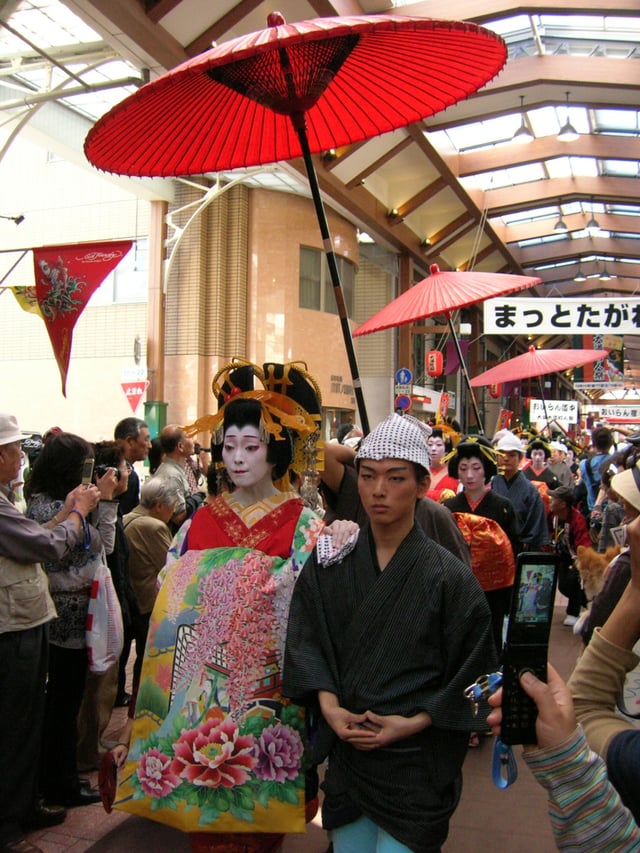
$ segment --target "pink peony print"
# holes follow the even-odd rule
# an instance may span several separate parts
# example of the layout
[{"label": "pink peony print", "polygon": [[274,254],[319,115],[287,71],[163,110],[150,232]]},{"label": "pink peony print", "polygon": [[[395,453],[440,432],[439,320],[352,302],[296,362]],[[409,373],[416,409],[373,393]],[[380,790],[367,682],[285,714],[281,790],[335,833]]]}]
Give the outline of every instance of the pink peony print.
[{"label": "pink peony print", "polygon": [[254,771],[257,777],[264,780],[282,782],[295,779],[299,773],[303,751],[303,745],[299,734],[291,727],[278,723],[264,729],[257,741],[255,751],[257,758],[257,764]]},{"label": "pink peony print", "polygon": [[257,760],[254,756],[255,738],[251,735],[241,736],[234,721],[227,717],[221,722],[217,719],[206,720],[197,729],[184,731],[177,742],[173,743],[174,759],[171,765],[172,772],[196,786],[215,788],[222,787],[231,788],[242,784],[248,780]]},{"label": "pink peony print", "polygon": [[155,798],[165,797],[180,784],[180,779],[171,769],[172,758],[159,751],[153,747],[141,756],[137,774],[143,792],[148,796]]}]

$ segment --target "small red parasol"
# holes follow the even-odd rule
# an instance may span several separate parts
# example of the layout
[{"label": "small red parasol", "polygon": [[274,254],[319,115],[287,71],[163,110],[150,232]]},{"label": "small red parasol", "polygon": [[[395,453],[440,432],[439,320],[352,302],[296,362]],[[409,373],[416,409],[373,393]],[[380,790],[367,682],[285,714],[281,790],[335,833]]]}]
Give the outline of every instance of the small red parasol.
[{"label": "small red parasol", "polygon": [[454,311],[493,297],[504,295],[535,286],[541,282],[540,278],[527,276],[469,271],[441,271],[436,263],[430,266],[430,275],[413,286],[389,303],[354,331],[354,336],[364,335],[439,315],[449,315]]},{"label": "small red parasol", "polygon": [[471,379],[470,384],[474,387],[507,382],[533,377],[540,377],[546,374],[557,372],[607,358],[608,350],[582,349],[540,349],[530,346],[527,352],[504,361]]},{"label": "small red parasol", "polygon": [[271,13],[267,29],[229,41],[186,62],[136,92],[100,119],[86,137],[85,156],[99,169],[134,176],[170,176],[200,174],[303,157],[330,270],[363,431],[369,430],[340,278],[311,154],[373,137],[428,117],[473,94],[500,71],[507,59],[506,45],[498,35],[474,24],[388,15],[320,18],[286,25],[280,13]]},{"label": "small red parasol", "polygon": [[469,271],[441,271],[436,263],[430,266],[430,275],[397,297],[354,331],[354,336],[359,336],[439,315],[446,316],[472,406],[480,432],[484,432],[480,413],[475,398],[452,318],[453,311],[482,301],[486,299],[532,287],[541,282],[540,278],[527,276]]}]

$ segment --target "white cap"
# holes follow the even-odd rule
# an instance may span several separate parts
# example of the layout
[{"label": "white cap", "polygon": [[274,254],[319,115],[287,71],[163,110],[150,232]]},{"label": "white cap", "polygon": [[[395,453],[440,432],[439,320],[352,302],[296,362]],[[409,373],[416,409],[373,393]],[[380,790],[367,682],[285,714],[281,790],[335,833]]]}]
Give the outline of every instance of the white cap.
[{"label": "white cap", "polygon": [[567,452],[567,446],[559,441],[552,441],[549,445],[550,449],[565,453]]},{"label": "white cap", "polygon": [[0,413],[0,446],[12,443],[21,440],[23,436],[18,426],[17,420],[15,416],[7,413]]},{"label": "white cap", "polygon": [[516,451],[524,455],[524,449],[519,438],[509,431],[507,434],[501,437],[496,446],[496,450],[499,452],[507,452]]},{"label": "white cap", "polygon": [[409,415],[399,415],[394,413],[385,418],[375,429],[361,440],[357,455],[357,459],[371,459],[377,461],[385,459],[400,459],[417,463],[429,471],[430,459],[427,442],[431,429],[428,425]]}]

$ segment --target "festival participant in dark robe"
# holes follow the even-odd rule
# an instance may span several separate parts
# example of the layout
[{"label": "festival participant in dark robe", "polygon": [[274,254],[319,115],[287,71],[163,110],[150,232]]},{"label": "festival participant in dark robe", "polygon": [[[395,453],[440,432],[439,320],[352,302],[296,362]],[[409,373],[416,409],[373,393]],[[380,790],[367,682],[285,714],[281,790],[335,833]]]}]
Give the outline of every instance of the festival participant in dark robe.
[{"label": "festival participant in dark robe", "polygon": [[450,474],[460,481],[464,491],[444,502],[444,506],[452,512],[471,549],[472,569],[484,592],[492,615],[493,636],[498,656],[502,653],[503,620],[509,611],[515,571],[515,556],[520,550],[518,521],[516,513],[510,501],[490,490],[490,481],[497,472],[497,459],[495,451],[488,440],[479,436],[469,436],[462,439],[449,457],[448,463]]},{"label": "festival participant in dark robe", "polygon": [[444,490],[456,493],[459,485],[458,481],[449,474],[448,466],[444,460],[453,448],[453,442],[451,436],[445,433],[442,428],[437,426],[432,429],[431,435],[427,438],[430,460],[430,482],[425,496],[435,501],[439,501]]},{"label": "festival participant in dark robe", "polygon": [[550,511],[550,501],[549,492],[559,487],[560,482],[549,466],[551,454],[550,444],[539,437],[534,437],[527,445],[525,453],[531,464],[522,469],[523,475],[535,485],[540,494],[548,518]]},{"label": "festival participant in dark robe", "polygon": [[[235,362],[220,371],[212,384],[221,406],[218,415],[202,418],[188,429],[193,433],[212,431],[215,457],[223,463],[234,490],[220,494],[196,512],[186,533],[173,545],[181,555],[167,568],[153,609],[135,711],[129,756],[121,770],[121,782],[114,805],[190,832],[191,849],[265,851],[279,849],[284,833],[305,831],[305,724],[302,710],[281,697],[281,671],[289,604],[294,583],[324,524],[289,487],[288,468],[303,472],[309,469],[316,451],[314,439],[321,420],[318,388],[300,364],[254,366]],[[265,388],[250,391],[257,376]]]},{"label": "festival participant in dark robe", "polygon": [[[339,444],[329,443],[324,446],[324,467],[320,474],[323,496],[325,500],[326,510],[324,518],[327,523],[337,519],[355,521],[360,527],[366,523],[367,516],[358,493],[355,463],[356,453],[350,448]],[[422,497],[416,503],[416,521],[427,536],[471,567],[470,550],[451,514],[444,506],[428,497]],[[430,476],[428,471],[425,476],[425,489],[429,488]],[[428,435],[429,428],[426,424],[425,435]]]},{"label": "festival participant in dark robe", "polygon": [[313,709],[318,718],[313,760],[329,758],[324,783],[323,826],[331,831],[334,853],[386,850],[436,853],[447,837],[450,818],[460,800],[462,768],[469,734],[478,724],[462,693],[479,673],[490,672],[496,660],[491,633],[491,616],[482,590],[468,567],[424,535],[415,522],[415,504],[423,489],[429,459],[425,441],[425,425],[410,416],[391,415],[362,440],[357,456],[359,493],[369,518],[352,550],[331,566],[322,557],[322,541],[303,569],[292,597],[286,648],[283,693]]},{"label": "festival participant in dark robe", "polygon": [[498,474],[491,480],[491,488],[498,494],[509,499],[515,508],[518,518],[519,528],[520,550],[539,550],[548,544],[550,540],[544,504],[537,489],[524,475],[519,467],[525,452],[518,438],[512,432],[507,432],[496,444],[499,468]]}]

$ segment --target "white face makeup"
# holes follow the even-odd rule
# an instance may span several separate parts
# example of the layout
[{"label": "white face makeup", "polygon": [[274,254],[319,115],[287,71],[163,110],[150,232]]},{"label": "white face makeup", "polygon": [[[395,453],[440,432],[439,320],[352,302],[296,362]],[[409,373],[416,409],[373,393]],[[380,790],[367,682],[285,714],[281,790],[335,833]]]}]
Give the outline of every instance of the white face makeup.
[{"label": "white face makeup", "polygon": [[261,482],[266,480],[270,482],[273,465],[267,461],[267,445],[260,439],[257,427],[247,425],[241,428],[233,425],[226,430],[222,452],[222,458],[230,478],[237,488],[250,488]]},{"label": "white face makeup", "polygon": [[458,467],[458,478],[465,489],[473,492],[485,489],[485,470],[481,460],[475,457],[468,457],[460,460]]}]

